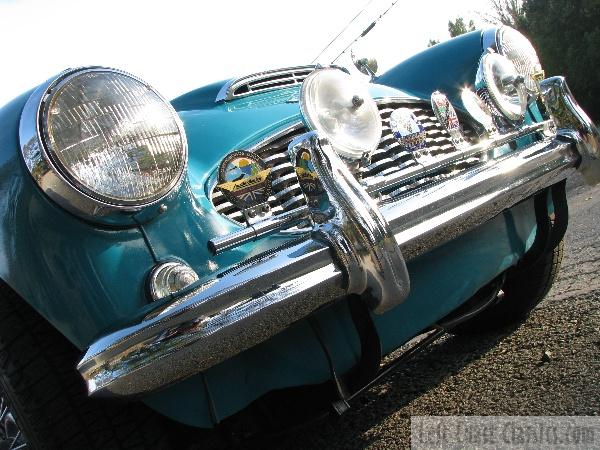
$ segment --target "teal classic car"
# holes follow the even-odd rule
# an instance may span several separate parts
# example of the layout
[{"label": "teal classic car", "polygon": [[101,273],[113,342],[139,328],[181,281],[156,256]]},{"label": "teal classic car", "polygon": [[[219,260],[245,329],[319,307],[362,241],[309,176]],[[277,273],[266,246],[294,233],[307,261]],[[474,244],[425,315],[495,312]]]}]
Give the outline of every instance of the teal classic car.
[{"label": "teal classic car", "polygon": [[301,66],[262,72],[205,86],[168,102],[143,80],[122,71],[103,67],[70,68],[2,107],[0,114],[0,448],[137,448],[182,445],[177,439],[245,417],[301,416],[328,410],[343,414],[359,394],[444,333],[475,333],[521,322],[549,290],[559,268],[568,216],[564,180],[578,170],[591,184],[599,181],[599,134],[560,77],[546,78],[532,44],[514,29],[503,27],[470,33],[434,46],[377,76],[372,59],[355,59],[355,66]]}]

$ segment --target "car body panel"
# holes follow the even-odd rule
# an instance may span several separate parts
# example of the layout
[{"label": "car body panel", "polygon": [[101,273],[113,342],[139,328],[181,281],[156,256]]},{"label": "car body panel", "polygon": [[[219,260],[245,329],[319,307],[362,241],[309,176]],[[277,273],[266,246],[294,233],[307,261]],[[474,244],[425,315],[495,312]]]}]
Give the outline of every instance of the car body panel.
[{"label": "car body panel", "polygon": [[377,83],[404,90],[408,93],[417,97],[428,98],[434,90],[438,90],[446,94],[455,107],[462,108],[462,101],[460,97],[460,92],[465,86],[473,86],[482,52],[482,38],[481,31],[474,31],[433,46],[400,63],[376,78]]}]

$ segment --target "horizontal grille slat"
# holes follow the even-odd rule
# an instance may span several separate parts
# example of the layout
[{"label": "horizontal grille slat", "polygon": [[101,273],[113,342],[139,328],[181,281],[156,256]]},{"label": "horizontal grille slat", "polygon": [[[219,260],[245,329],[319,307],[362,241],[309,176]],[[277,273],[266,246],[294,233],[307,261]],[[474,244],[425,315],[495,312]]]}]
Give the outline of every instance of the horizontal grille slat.
[{"label": "horizontal grille slat", "polygon": [[[272,194],[268,201],[272,213],[276,215],[304,205],[306,201],[299,184],[294,168],[287,155],[287,147],[292,140],[307,131],[303,126],[296,126],[281,135],[260,144],[252,150],[271,168],[272,188]],[[241,224],[245,223],[243,213],[228,201],[228,200],[216,186],[211,193],[211,200],[217,211],[232,220]]]}]

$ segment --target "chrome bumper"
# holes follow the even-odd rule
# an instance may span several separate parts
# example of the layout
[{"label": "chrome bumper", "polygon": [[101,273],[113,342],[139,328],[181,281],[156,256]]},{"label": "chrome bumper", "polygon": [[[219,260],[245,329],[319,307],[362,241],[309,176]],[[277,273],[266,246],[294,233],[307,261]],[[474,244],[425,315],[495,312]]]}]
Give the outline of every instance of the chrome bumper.
[{"label": "chrome bumper", "polygon": [[404,259],[411,259],[465,233],[540,190],[567,177],[582,160],[596,171],[599,142],[596,128],[580,109],[561,78],[552,78],[541,83],[545,101],[571,121],[570,128],[559,129],[558,133],[524,149],[489,162],[449,180],[391,203],[376,205],[369,197],[365,188],[356,183],[325,142],[311,136],[298,145],[310,145],[317,171],[336,209],[336,215],[326,224],[316,227],[311,236],[302,242],[280,248],[242,263],[140,323],[105,336],[91,345],[78,367],[88,386],[89,393],[121,396],[145,393],[178,381],[219,363],[273,336],[317,309],[349,293],[371,291],[376,312],[383,312],[404,299],[409,288]]}]

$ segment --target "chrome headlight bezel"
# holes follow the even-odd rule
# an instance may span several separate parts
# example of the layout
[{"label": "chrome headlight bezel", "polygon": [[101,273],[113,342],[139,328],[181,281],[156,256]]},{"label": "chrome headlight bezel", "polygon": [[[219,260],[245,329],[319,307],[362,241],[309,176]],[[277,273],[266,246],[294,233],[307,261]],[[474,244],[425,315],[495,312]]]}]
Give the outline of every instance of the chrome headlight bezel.
[{"label": "chrome headlight bezel", "polygon": [[[521,123],[524,119],[528,101],[525,86],[523,82],[518,80],[519,75],[513,63],[507,58],[494,52],[488,51],[481,57],[477,74],[475,85],[478,92],[485,100],[491,103],[489,106],[503,117],[512,123]],[[503,86],[499,86],[495,76],[494,66],[500,67],[506,72],[512,72],[511,76],[506,78],[506,80],[512,79],[514,83],[513,85],[518,99],[518,105],[511,103],[506,99],[507,95],[501,90],[509,85],[508,83]]]},{"label": "chrome headlight bezel", "polygon": [[[372,152],[376,150],[380,142],[382,130],[381,117],[376,103],[368,91],[367,87],[362,86],[346,72],[336,67],[326,67],[316,69],[303,81],[300,96],[300,109],[304,120],[309,129],[317,131],[323,138],[327,138],[338,156],[347,161],[354,162],[369,157]],[[339,83],[347,82],[354,84],[353,91],[356,95],[346,100],[353,103],[355,108],[363,108],[372,116],[373,120],[370,126],[374,127],[372,131],[371,142],[365,142],[365,146],[351,145],[328,132],[315,116],[318,108],[313,99],[309,98],[313,84],[321,75],[337,75],[346,78]]]},{"label": "chrome headlight bezel", "polygon": [[[19,136],[22,155],[26,166],[37,184],[46,195],[66,210],[85,219],[117,225],[132,222],[131,216],[146,210],[165,210],[158,206],[169,201],[178,192],[187,172],[188,156],[187,140],[182,122],[168,100],[141,79],[121,70],[103,67],[82,67],[84,68],[69,69],[51,78],[41,85],[31,94],[22,111],[19,129]],[[168,108],[181,138],[182,152],[182,163],[177,175],[162,189],[154,195],[143,200],[117,201],[92,191],[67,172],[52,154],[48,144],[48,136],[46,132],[46,122],[47,106],[56,92],[73,78],[89,72],[105,72],[127,77],[140,83]]]}]

